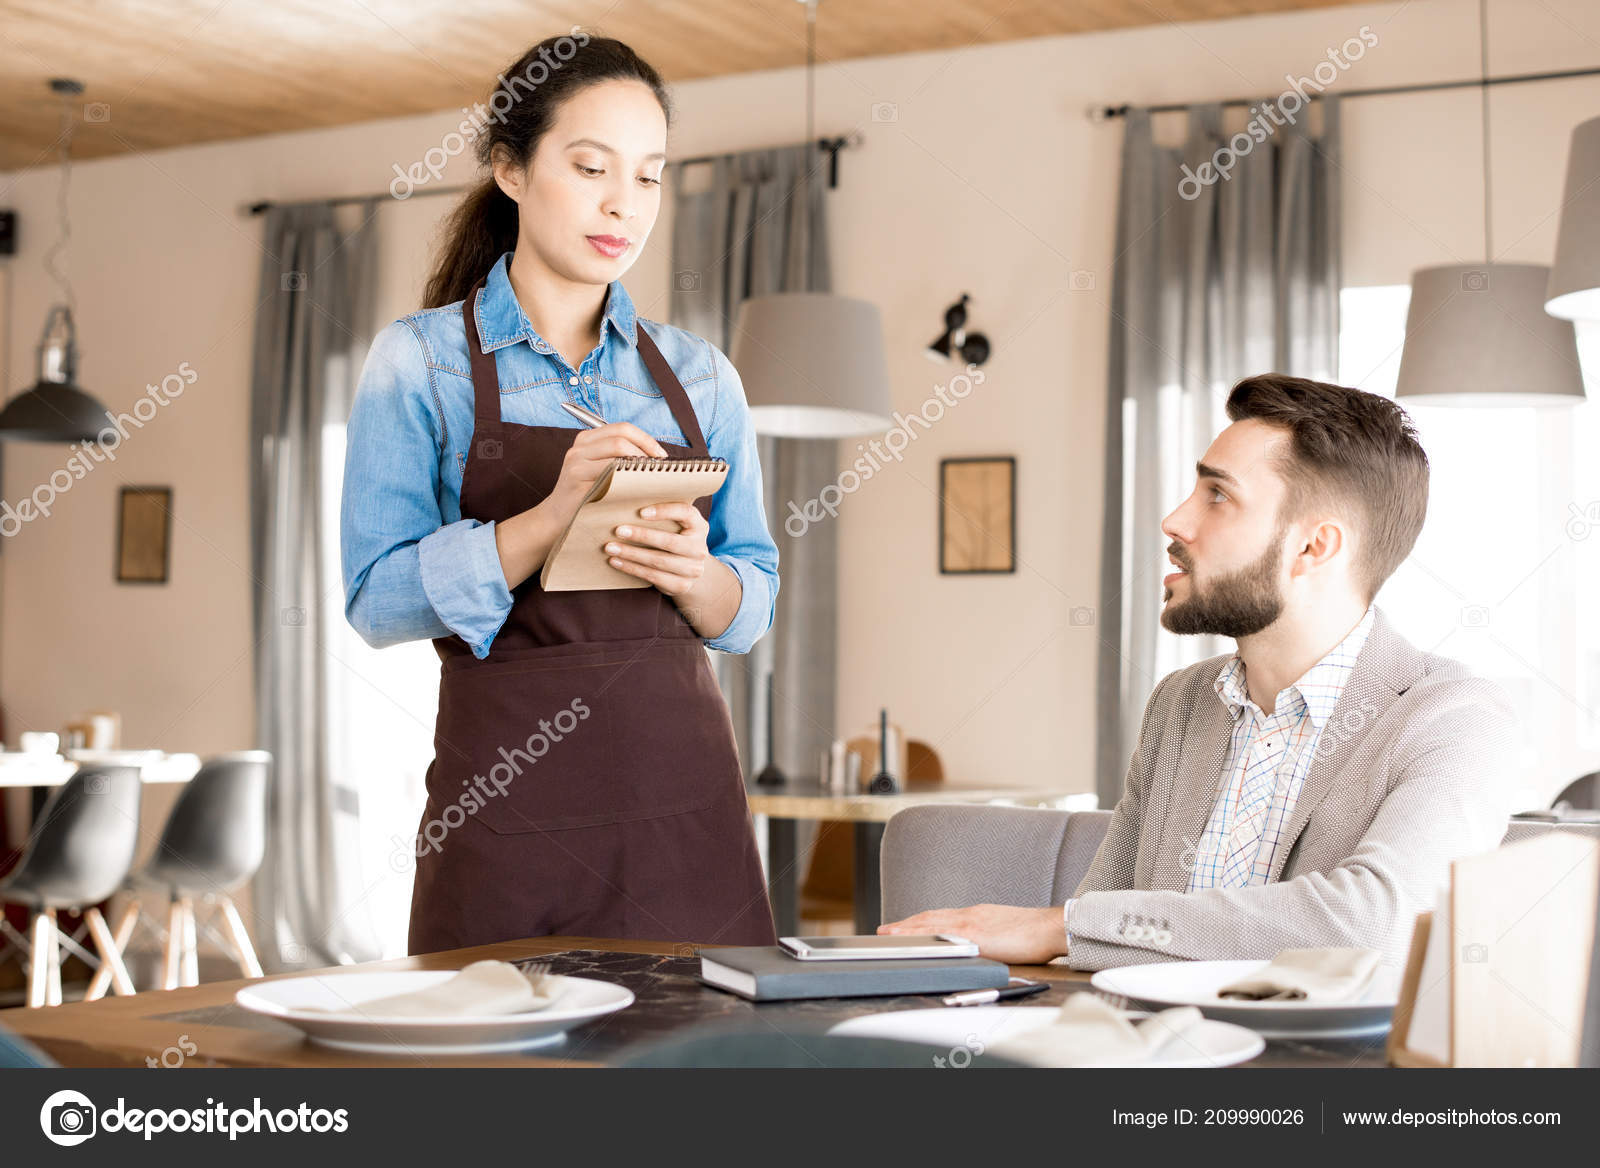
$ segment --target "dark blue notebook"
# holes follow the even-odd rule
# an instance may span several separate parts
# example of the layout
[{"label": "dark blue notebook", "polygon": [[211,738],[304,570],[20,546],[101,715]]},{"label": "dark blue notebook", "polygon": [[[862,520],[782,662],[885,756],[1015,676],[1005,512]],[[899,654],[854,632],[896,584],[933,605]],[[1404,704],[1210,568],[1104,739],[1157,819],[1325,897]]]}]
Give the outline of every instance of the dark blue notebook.
[{"label": "dark blue notebook", "polygon": [[701,959],[701,982],[754,1001],[761,1001],[952,992],[1007,986],[1009,975],[1008,965],[979,957],[801,961],[776,946],[700,949],[695,952]]}]

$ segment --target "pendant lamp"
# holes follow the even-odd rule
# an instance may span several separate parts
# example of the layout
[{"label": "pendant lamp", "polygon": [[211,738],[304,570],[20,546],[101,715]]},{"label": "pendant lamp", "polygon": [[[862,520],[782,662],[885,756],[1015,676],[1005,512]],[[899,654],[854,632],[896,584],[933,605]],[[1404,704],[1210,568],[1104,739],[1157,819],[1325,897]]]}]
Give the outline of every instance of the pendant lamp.
[{"label": "pendant lamp", "polygon": [[1547,288],[1546,312],[1568,320],[1600,320],[1600,116],[1585,121],[1574,129],[1570,145],[1555,257]]},{"label": "pendant lamp", "polygon": [[1550,268],[1540,265],[1493,262],[1487,26],[1486,0],[1480,0],[1482,149],[1484,193],[1484,264],[1421,268],[1414,273],[1396,396],[1428,404],[1482,406],[1568,406],[1583,403],[1585,396],[1573,325],[1544,311]]},{"label": "pendant lamp", "polygon": [[50,81],[51,90],[62,98],[60,213],[60,236],[45,257],[45,267],[62,287],[65,301],[50,308],[37,350],[37,383],[8,402],[0,413],[0,439],[25,441],[73,443],[98,440],[99,434],[114,422],[102,404],[76,384],[77,346],[72,312],[73,296],[70,283],[55,265],[55,255],[64,248],[69,234],[66,206],[70,164],[70,141],[74,120],[71,100],[84,91],[81,83],[67,78]]},{"label": "pendant lamp", "polygon": [[[877,306],[864,300],[816,292],[792,292],[750,297],[740,304],[728,355],[743,383],[754,428],[759,434],[796,438],[840,438],[884,431],[893,424],[881,319]],[[813,85],[816,0],[801,0],[807,8],[807,144],[815,142]],[[801,198],[805,222],[809,223],[810,165],[802,174]]]}]

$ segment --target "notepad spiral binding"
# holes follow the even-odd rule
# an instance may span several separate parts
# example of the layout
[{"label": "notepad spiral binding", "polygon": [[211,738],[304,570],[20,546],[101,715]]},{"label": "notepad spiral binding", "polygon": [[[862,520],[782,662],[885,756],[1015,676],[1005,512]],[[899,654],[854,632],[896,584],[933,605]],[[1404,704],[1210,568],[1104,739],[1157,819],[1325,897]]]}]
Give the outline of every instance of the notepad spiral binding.
[{"label": "notepad spiral binding", "polygon": [[690,472],[713,471],[727,467],[728,461],[719,457],[686,459],[666,459],[644,456],[635,456],[615,459],[615,470],[648,470]]}]

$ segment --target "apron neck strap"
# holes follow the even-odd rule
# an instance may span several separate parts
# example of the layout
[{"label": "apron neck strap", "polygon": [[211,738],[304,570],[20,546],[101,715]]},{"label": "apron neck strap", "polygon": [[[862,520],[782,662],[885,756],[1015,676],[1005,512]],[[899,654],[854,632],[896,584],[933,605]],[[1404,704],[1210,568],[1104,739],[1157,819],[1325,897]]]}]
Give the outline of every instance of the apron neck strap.
[{"label": "apron neck strap", "polygon": [[475,314],[476,300],[487,281],[481,277],[463,300],[463,316],[475,398],[475,422],[499,423],[501,419],[498,376],[495,358],[483,351]]},{"label": "apron neck strap", "polygon": [[636,322],[637,347],[649,372],[666,399],[670,409],[694,456],[704,458],[709,456],[708,448],[688,397],[680,382],[641,322]]}]

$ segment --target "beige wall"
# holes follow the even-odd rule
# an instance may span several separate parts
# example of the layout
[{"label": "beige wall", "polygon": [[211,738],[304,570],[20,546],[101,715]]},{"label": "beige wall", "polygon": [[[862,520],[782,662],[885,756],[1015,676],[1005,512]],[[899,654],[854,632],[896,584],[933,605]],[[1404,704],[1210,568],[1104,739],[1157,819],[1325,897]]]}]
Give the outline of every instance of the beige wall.
[{"label": "beige wall", "polygon": [[[830,133],[861,125],[866,145],[845,155],[832,203],[836,288],[883,307],[896,408],[913,411],[945,375],[920,355],[948,301],[970,290],[975,322],[996,344],[985,384],[847,503],[842,513],[841,729],[864,725],[884,703],[912,734],[932,740],[961,779],[1092,789],[1094,631],[1069,623],[1074,606],[1096,606],[1105,358],[1119,128],[1083,117],[1090,102],[1161,102],[1281,91],[1285,72],[1305,73],[1365,24],[1380,41],[1338,84],[1347,87],[1473,77],[1479,68],[1475,4],[1468,0],[1417,1],[848,62],[819,69],[817,129]],[[0,548],[0,686],[8,745],[26,728],[54,728],[92,706],[122,711],[126,745],[210,752],[253,745],[247,490],[247,383],[261,223],[241,213],[248,201],[377,191],[460,120],[444,114],[85,163],[73,171],[70,265],[77,291],[83,383],[118,410],[185,361],[200,378],[104,466],[61,497],[51,519],[32,524]],[[1403,283],[1414,266],[1474,258],[1481,243],[1477,93],[1466,91],[1352,103],[1346,127],[1346,264],[1349,283]],[[1497,235],[1509,259],[1547,261],[1569,127],[1600,108],[1600,79],[1500,89],[1495,95]],[[1019,461],[1018,573],[998,578],[939,577],[935,549],[938,458],[1013,453]],[[683,155],[789,142],[803,136],[803,74],[794,70],[680,85],[672,148]],[[1600,12],[1591,0],[1493,1],[1492,66],[1497,74],[1600,65]],[[55,171],[46,167],[0,178],[0,201],[21,213],[9,390],[31,379],[35,336],[52,295],[40,263],[54,232]],[[113,583],[114,501],[119,484],[171,484],[177,509],[169,586],[154,589]],[[380,321],[411,308],[443,199],[385,207]],[[626,282],[645,316],[666,315],[670,224],[665,221]],[[4,446],[4,497],[14,503],[64,461],[65,447]],[[875,103],[892,103],[895,121],[872,121]],[[466,158],[444,180],[468,178]]]}]

